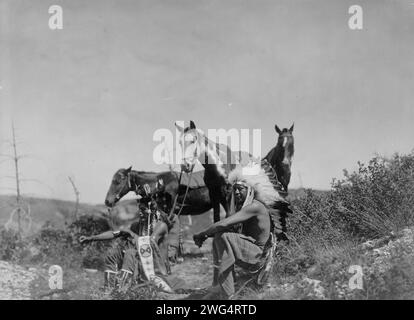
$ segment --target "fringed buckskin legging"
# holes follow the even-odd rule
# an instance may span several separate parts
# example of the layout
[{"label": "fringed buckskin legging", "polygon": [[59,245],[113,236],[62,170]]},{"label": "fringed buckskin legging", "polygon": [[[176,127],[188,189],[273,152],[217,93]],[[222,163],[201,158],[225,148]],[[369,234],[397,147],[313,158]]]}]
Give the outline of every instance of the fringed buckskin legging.
[{"label": "fringed buckskin legging", "polygon": [[213,252],[214,274],[213,286],[219,284],[227,295],[229,296],[235,293],[233,273],[235,263],[236,264],[248,270],[257,270],[264,264],[263,253],[263,246],[258,246],[255,239],[251,237],[242,234],[229,232],[225,232],[216,234],[213,240]]},{"label": "fringed buckskin legging", "polygon": [[107,252],[105,259],[105,272],[113,272],[115,273],[121,270],[133,273],[135,269],[137,261],[137,255],[138,253],[134,244],[127,240],[122,239],[118,242],[116,242],[112,248]]}]

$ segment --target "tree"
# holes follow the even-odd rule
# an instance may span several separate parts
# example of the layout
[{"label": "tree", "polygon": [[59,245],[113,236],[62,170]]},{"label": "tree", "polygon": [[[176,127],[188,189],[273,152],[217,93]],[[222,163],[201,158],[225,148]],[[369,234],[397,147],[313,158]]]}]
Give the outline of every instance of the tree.
[{"label": "tree", "polygon": [[23,230],[22,225],[22,221],[27,220],[28,223],[26,231],[30,230],[32,221],[31,216],[30,206],[23,198],[21,192],[21,183],[24,181],[36,181],[36,179],[22,179],[21,176],[19,166],[19,161],[23,158],[28,156],[26,155],[18,155],[18,143],[16,137],[14,124],[12,121],[12,141],[7,141],[12,148],[12,154],[0,154],[0,158],[1,157],[7,158],[3,161],[7,160],[12,161],[14,166],[14,176],[4,176],[4,178],[10,178],[15,180],[16,187],[13,189],[16,193],[15,201],[16,200],[15,208],[11,211],[10,216],[8,221],[5,225],[6,228],[11,228],[14,216],[17,214],[17,227],[18,235],[21,236]]},{"label": "tree", "polygon": [[68,178],[71,184],[75,194],[76,202],[75,210],[74,215],[74,219],[75,221],[78,220],[79,202],[80,193],[77,188],[75,184],[73,179],[69,176],[68,177]]}]

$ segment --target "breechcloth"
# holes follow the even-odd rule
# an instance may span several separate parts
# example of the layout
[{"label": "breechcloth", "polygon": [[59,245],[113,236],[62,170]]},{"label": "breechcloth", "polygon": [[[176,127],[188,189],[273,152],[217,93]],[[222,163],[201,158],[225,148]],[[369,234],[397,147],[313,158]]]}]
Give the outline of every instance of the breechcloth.
[{"label": "breechcloth", "polygon": [[[159,248],[155,241],[151,239],[150,242],[152,251],[152,255],[154,267],[155,274],[164,276],[167,275],[168,266],[167,262],[162,256]],[[137,247],[135,247],[135,251],[137,254],[137,261],[139,261],[138,267],[138,271],[139,275],[143,275],[144,274],[141,261],[138,255]],[[136,239],[133,240],[136,241]]]},{"label": "breechcloth", "polygon": [[225,293],[229,296],[235,293],[233,272],[235,264],[250,271],[256,271],[262,267],[265,262],[263,258],[264,254],[263,250],[265,246],[258,246],[255,239],[251,237],[242,234],[229,232],[216,234],[213,241],[213,250],[214,276],[213,285],[220,284]]}]

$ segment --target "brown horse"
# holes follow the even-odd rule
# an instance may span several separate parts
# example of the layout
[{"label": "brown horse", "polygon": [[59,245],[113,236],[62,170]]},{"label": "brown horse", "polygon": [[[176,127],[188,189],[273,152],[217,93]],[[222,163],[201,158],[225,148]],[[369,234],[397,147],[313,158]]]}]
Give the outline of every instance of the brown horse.
[{"label": "brown horse", "polygon": [[290,129],[285,128],[281,131],[277,125],[275,125],[275,131],[279,134],[277,143],[275,147],[270,150],[263,160],[266,160],[272,167],[276,171],[277,178],[282,185],[285,191],[287,192],[291,176],[291,169],[292,161],[294,154],[294,139],[293,134],[294,124],[289,128]]},{"label": "brown horse", "polygon": [[226,212],[226,217],[229,213],[227,185],[227,177],[231,170],[235,168],[237,161],[234,154],[228,146],[214,142],[206,137],[201,131],[197,129],[193,121],[190,121],[190,126],[185,128],[175,125],[181,133],[180,142],[183,153],[183,162],[181,165],[183,171],[188,172],[192,172],[197,160],[204,166],[204,182],[208,189],[214,213],[214,222],[220,221],[220,203]]},{"label": "brown horse", "polygon": [[[178,192],[177,204],[182,204],[186,186],[184,185],[179,185],[179,177],[175,172],[167,171],[158,173],[152,172],[136,171],[130,168],[117,170],[113,177],[105,199],[105,206],[112,207],[123,197],[130,192],[134,192],[139,195],[142,195],[142,188],[146,183],[152,191],[157,189],[156,185],[162,181],[163,187],[163,191],[161,195],[163,199],[157,198],[159,201],[159,206],[169,213]],[[212,208],[207,187],[205,186],[190,187],[180,214],[183,215],[198,215],[204,213]],[[202,175],[204,172],[194,172],[193,175]],[[198,180],[203,179],[200,177],[192,177]]]}]

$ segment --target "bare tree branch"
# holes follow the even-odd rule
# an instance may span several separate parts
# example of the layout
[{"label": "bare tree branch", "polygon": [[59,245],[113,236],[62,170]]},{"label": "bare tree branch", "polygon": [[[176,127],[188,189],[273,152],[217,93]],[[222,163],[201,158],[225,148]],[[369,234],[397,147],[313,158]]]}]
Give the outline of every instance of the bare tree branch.
[{"label": "bare tree branch", "polygon": [[76,204],[74,216],[75,216],[75,220],[79,219],[78,218],[79,203],[79,199],[80,193],[78,190],[73,180],[69,175],[68,178],[73,188],[75,194],[76,200]]},{"label": "bare tree branch", "polygon": [[[29,221],[28,227],[30,230],[31,223],[30,208],[30,204],[22,198],[24,196],[21,192],[20,187],[23,182],[32,182],[40,184],[45,186],[51,191],[53,190],[50,186],[36,179],[26,178],[22,178],[19,168],[19,160],[26,158],[31,158],[34,156],[31,154],[19,154],[17,148],[23,141],[18,140],[16,136],[16,132],[13,120],[12,123],[12,139],[3,141],[9,144],[12,148],[12,154],[0,154],[0,157],[4,157],[7,158],[0,163],[12,160],[14,164],[15,174],[14,176],[4,176],[0,178],[15,179],[16,188],[4,187],[0,187],[0,189],[4,189],[11,190],[15,191],[16,195],[16,201],[14,210],[12,211],[10,221],[12,221],[13,214],[17,214],[18,232],[21,237],[22,231],[26,231],[22,229],[22,222]],[[27,204],[28,212],[22,207]]]}]

